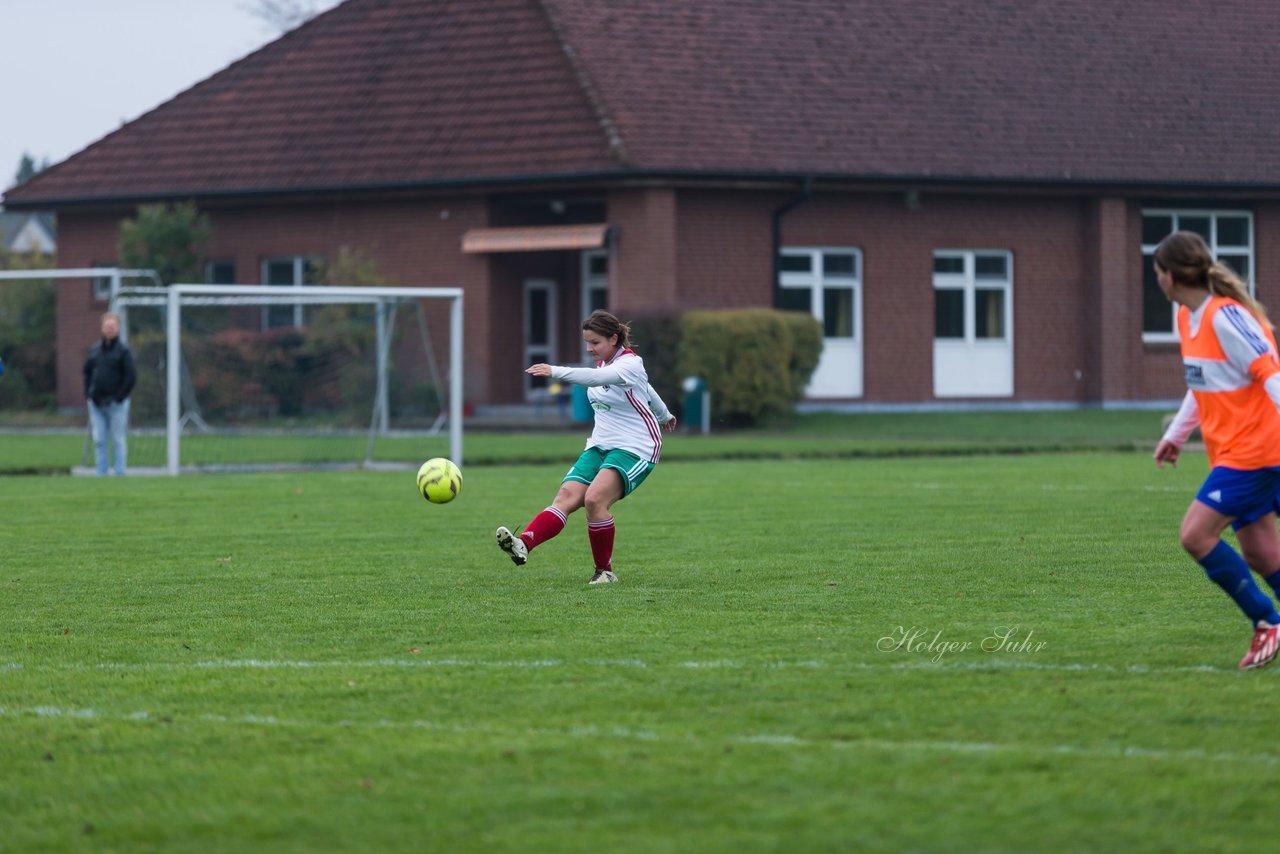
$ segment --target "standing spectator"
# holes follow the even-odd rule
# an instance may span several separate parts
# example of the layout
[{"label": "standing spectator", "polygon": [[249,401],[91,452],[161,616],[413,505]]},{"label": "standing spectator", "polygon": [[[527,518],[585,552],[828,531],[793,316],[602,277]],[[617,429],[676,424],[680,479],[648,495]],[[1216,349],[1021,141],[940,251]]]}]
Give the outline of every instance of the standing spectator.
[{"label": "standing spectator", "polygon": [[108,473],[108,437],[110,437],[114,453],[114,471],[117,476],[124,476],[127,464],[127,450],[126,437],[130,395],[137,380],[133,353],[125,343],[119,340],[120,320],[116,314],[108,312],[101,316],[101,340],[93,345],[84,366],[84,385],[95,450],[95,462],[98,475],[103,476]]}]

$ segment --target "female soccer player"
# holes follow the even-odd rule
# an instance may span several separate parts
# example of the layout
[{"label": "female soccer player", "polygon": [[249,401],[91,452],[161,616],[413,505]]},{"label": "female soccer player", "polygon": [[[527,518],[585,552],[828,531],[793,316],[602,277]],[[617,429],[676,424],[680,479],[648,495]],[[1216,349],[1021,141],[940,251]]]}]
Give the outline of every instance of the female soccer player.
[{"label": "female soccer player", "polygon": [[[1199,424],[1212,470],[1181,521],[1180,544],[1239,606],[1255,628],[1251,646],[1239,666],[1243,669],[1263,667],[1275,658],[1280,640],[1280,612],[1254,581],[1250,568],[1264,577],[1274,592],[1280,593],[1280,535],[1275,528],[1280,501],[1280,370],[1275,335],[1262,307],[1249,296],[1246,284],[1227,267],[1215,261],[1203,239],[1191,232],[1175,232],[1158,244],[1153,261],[1160,288],[1169,300],[1178,304],[1177,321],[1188,391],[1178,412],[1155,449],[1156,466],[1176,462],[1183,444]],[[1220,538],[1228,523],[1233,527],[1244,558]]]},{"label": "female soccer player", "polygon": [[674,430],[677,420],[649,384],[642,359],[630,349],[629,327],[607,311],[595,310],[583,324],[583,337],[589,355],[598,363],[593,369],[535,364],[525,371],[531,375],[561,380],[588,387],[588,396],[594,412],[594,428],[584,451],[565,477],[551,505],[536,515],[518,537],[505,527],[496,528],[497,544],[518,565],[524,565],[532,549],[557,535],[565,527],[568,515],[585,506],[595,570],[589,584],[604,584],[618,581],[611,564],[615,530],[611,506],[638,488],[658,462],[662,444],[661,429]]}]

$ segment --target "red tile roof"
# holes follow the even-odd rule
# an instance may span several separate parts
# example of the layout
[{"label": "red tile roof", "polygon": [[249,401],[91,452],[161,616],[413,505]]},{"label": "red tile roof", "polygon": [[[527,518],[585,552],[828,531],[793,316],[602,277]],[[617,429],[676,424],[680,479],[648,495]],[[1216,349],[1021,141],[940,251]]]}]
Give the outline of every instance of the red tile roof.
[{"label": "red tile roof", "polygon": [[1172,3],[1167,0],[727,0],[618,0],[549,0],[569,42],[578,48],[635,162],[645,167],[1039,181],[1280,183],[1280,50],[1280,10],[1272,3],[1241,0]]},{"label": "red tile roof", "polygon": [[1171,3],[1163,0],[775,0],[350,0],[169,101],[5,196],[8,203],[26,206],[62,201],[407,185],[634,172],[798,173],[873,178],[1280,187],[1276,151],[1280,112],[1280,14],[1256,0]]},{"label": "red tile roof", "polygon": [[607,138],[542,10],[530,0],[349,0],[186,91],[6,195],[6,202],[325,188],[605,169],[616,167]]}]

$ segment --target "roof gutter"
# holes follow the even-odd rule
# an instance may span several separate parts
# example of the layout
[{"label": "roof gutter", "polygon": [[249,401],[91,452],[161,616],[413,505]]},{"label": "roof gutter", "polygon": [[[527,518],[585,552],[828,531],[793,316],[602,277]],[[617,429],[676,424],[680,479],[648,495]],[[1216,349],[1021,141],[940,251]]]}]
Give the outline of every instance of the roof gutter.
[{"label": "roof gutter", "polygon": [[[147,193],[62,196],[47,195],[3,200],[7,211],[43,211],[63,208],[108,205],[114,206],[195,199],[204,201],[282,199],[375,193],[497,189],[620,181],[678,182],[683,181],[776,182],[782,185],[793,184],[797,175],[759,171],[620,168],[578,172],[355,183],[298,187],[239,187],[215,190],[189,188]],[[814,173],[804,176],[805,181],[883,189],[924,188],[1030,190],[1056,191],[1077,194],[1095,194],[1101,191],[1139,193],[1146,192],[1219,193],[1244,194],[1254,198],[1262,194],[1280,194],[1280,181],[1244,183],[1237,182],[1070,179],[838,173]]]},{"label": "roof gutter", "polygon": [[782,289],[780,279],[781,267],[780,260],[782,219],[784,215],[810,198],[813,192],[813,175],[806,175],[801,178],[800,193],[772,211],[772,276],[771,291],[773,295],[773,303],[775,307],[782,307]]}]

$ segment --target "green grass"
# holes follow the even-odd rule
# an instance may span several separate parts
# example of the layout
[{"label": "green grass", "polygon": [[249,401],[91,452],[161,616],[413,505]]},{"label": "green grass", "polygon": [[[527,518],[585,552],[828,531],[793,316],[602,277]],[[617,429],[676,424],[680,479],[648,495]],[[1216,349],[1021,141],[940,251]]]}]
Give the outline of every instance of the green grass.
[{"label": "green grass", "polygon": [[[548,502],[567,464],[473,467],[455,504],[427,506],[406,473],[346,472],[143,479],[0,477],[0,818],[0,850],[565,851],[1244,850],[1270,834],[1271,794],[1280,759],[1269,725],[1276,673],[1235,671],[1249,627],[1177,546],[1177,521],[1205,472],[1204,458],[1190,454],[1179,469],[1156,471],[1146,453],[835,460],[664,462],[637,495],[617,506],[619,585],[587,588],[591,564],[582,516],[515,570],[491,542],[495,524],[520,525]],[[981,641],[1009,629],[1025,648],[984,653]],[[940,656],[919,646],[934,639],[973,646]],[[913,648],[881,649],[913,627],[922,631]]]},{"label": "green grass", "polygon": [[[664,447],[665,460],[839,457],[1043,452],[1049,450],[1129,450],[1137,446],[1152,448],[1161,431],[1161,413],[1148,410],[1070,410],[1066,411],[879,414],[853,415],[819,414],[798,416],[790,425],[773,429],[718,431],[709,436],[682,435]],[[368,440],[362,435],[311,434],[247,435],[233,436],[187,436],[182,441],[182,464],[353,461],[363,460]],[[580,451],[587,431],[586,426],[566,432],[502,433],[468,430],[464,438],[464,455],[467,465],[525,462],[560,463]],[[65,428],[63,432],[9,432],[0,434],[0,473],[57,473],[81,464],[86,450],[84,432]],[[448,435],[426,438],[383,437],[375,444],[375,458],[384,462],[420,460],[449,453]],[[164,437],[153,433],[130,439],[130,465],[163,468],[166,458]]]}]

